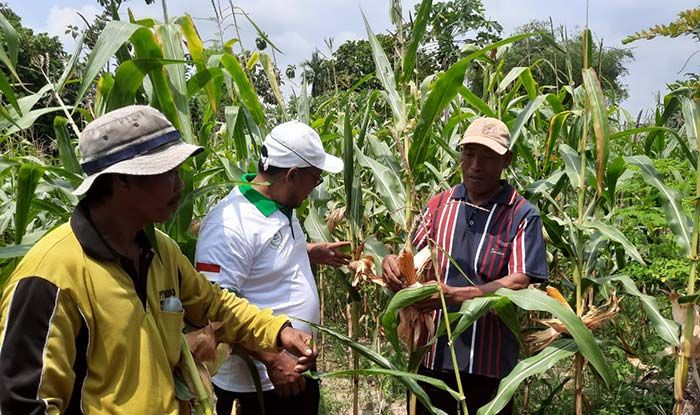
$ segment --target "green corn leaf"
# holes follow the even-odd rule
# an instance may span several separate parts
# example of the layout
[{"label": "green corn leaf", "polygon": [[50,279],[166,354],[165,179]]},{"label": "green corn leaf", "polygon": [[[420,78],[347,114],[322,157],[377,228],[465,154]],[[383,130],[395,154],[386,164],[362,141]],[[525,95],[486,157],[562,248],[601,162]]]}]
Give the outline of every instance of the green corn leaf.
[{"label": "green corn leaf", "polygon": [[7,46],[8,57],[10,65],[7,65],[11,68],[14,68],[17,64],[18,53],[19,49],[19,36],[17,32],[12,25],[1,12],[0,14],[0,28],[4,34],[4,39]]},{"label": "green corn leaf", "polygon": [[21,245],[11,245],[0,247],[0,259],[9,259],[23,257],[31,249],[32,245],[26,244]]},{"label": "green corn leaf", "polygon": [[510,373],[509,375],[502,379],[495,397],[489,403],[482,407],[477,411],[477,415],[491,415],[496,414],[505,407],[512,398],[521,383],[530,377],[543,373],[552,368],[555,364],[564,359],[572,356],[577,350],[577,346],[575,342],[569,339],[561,339],[554,342],[536,355],[520,361]]},{"label": "green corn leaf", "polygon": [[464,85],[460,85],[458,89],[459,94],[474,108],[479,112],[485,116],[497,118],[497,114],[489,107],[487,103],[480,98]]},{"label": "green corn leaf", "polygon": [[307,216],[304,222],[304,226],[311,241],[316,242],[332,242],[333,238],[325,223],[321,218],[317,209],[310,204]]},{"label": "green corn leaf", "polygon": [[643,127],[624,130],[610,135],[609,139],[611,142],[638,135],[638,134],[649,133],[649,136],[658,133],[667,133],[675,137],[680,147],[682,152],[693,168],[697,165],[697,159],[694,153],[690,149],[688,141],[684,138],[675,130],[670,128],[657,126],[650,126],[648,127]]},{"label": "green corn leaf", "polygon": [[69,60],[66,64],[63,72],[57,83],[53,86],[56,93],[60,96],[63,89],[70,76],[75,68],[75,66],[79,59],[82,51],[85,35],[84,31],[77,40],[75,49]]},{"label": "green corn leaf", "polygon": [[590,330],[585,326],[581,320],[573,311],[559,303],[540,290],[532,288],[515,291],[503,288],[496,291],[496,294],[506,297],[520,308],[531,311],[537,310],[550,312],[563,323],[575,341],[581,353],[590,363],[608,386],[612,384],[612,377],[609,366],[605,362],[603,355]]},{"label": "green corn leaf", "polygon": [[581,225],[582,229],[591,229],[599,231],[604,238],[622,245],[628,255],[640,264],[645,265],[645,263],[635,246],[627,239],[621,231],[612,226],[597,220],[591,220],[585,222]]},{"label": "green corn leaf", "polygon": [[75,101],[76,105],[80,102],[96,77],[120,47],[123,44],[136,32],[140,30],[145,31],[149,30],[138,25],[126,22],[118,21],[109,21],[100,35],[87,61],[82,83]]},{"label": "green corn leaf", "polygon": [[0,92],[2,92],[2,95],[6,97],[12,106],[17,112],[21,114],[21,110],[18,103],[16,96],[11,85],[8,81],[4,73],[0,70]]},{"label": "green corn leaf", "polygon": [[574,112],[570,111],[564,111],[556,114],[550,119],[547,140],[545,145],[544,164],[543,168],[545,172],[549,172],[554,151],[560,135],[565,126],[567,118]]},{"label": "green corn leaf", "polygon": [[59,154],[59,158],[63,167],[70,172],[81,176],[82,171],[72,143],[71,142],[67,126],[68,121],[65,117],[56,116],[54,119],[53,125],[56,136],[57,145]]},{"label": "green corn leaf", "polygon": [[663,207],[671,229],[676,237],[676,241],[679,246],[685,255],[689,255],[691,248],[691,236],[693,224],[683,210],[678,192],[666,186],[663,179],[654,166],[651,160],[646,156],[641,155],[639,156],[632,156],[624,158],[627,163],[639,167],[646,182],[658,190],[661,196]]},{"label": "green corn leaf", "polygon": [[[344,335],[330,329],[314,323],[306,322],[320,332],[325,333],[341,342],[342,344],[355,350],[362,356],[373,362],[382,368],[392,370],[397,370],[399,369],[385,357],[360,343],[356,342]],[[447,415],[445,412],[433,407],[427,394],[414,378],[406,377],[399,377],[396,379],[405,386],[415,395],[418,400],[431,410],[434,415]]]},{"label": "green corn leaf", "polygon": [[419,301],[430,297],[438,292],[438,286],[435,284],[431,284],[415,288],[406,288],[399,291],[393,296],[382,317],[381,322],[387,337],[390,341],[396,353],[400,353],[401,350],[397,331],[399,323],[399,311]]},{"label": "green corn leaf", "polygon": [[406,199],[404,187],[398,175],[389,167],[365,155],[355,146],[355,153],[358,163],[365,168],[370,169],[373,175],[374,184],[377,192],[386,206],[393,220],[400,226],[405,229],[407,224],[405,222],[405,211]]},{"label": "green corn leaf", "polygon": [[373,54],[377,76],[384,89],[386,100],[392,110],[396,130],[402,131],[405,125],[405,111],[403,107],[403,101],[398,92],[393,69],[381,45],[374,35],[363,12],[363,17],[369,41]]},{"label": "green corn leaf", "polygon": [[545,95],[539,95],[533,100],[529,101],[527,105],[520,111],[513,127],[510,131],[511,139],[510,147],[513,148],[517,142],[525,126],[530,120],[537,110],[542,106],[545,101],[546,97]]},{"label": "green corn leaf", "polygon": [[592,279],[595,283],[600,284],[608,282],[620,282],[626,293],[636,297],[640,300],[645,313],[651,322],[655,330],[660,337],[670,345],[677,346],[680,344],[680,325],[674,321],[663,317],[659,309],[655,297],[641,293],[631,278],[623,275],[616,275],[604,278]]},{"label": "green corn leaf", "polygon": [[432,0],[422,0],[414,21],[413,28],[410,40],[403,62],[403,74],[402,78],[404,82],[408,82],[412,76],[415,66],[417,51],[421,41],[425,33],[429,19],[432,6]]},{"label": "green corn leaf", "polygon": [[29,220],[32,201],[34,197],[36,189],[44,173],[45,168],[40,165],[32,163],[21,163],[17,176],[16,190],[15,227],[15,244],[20,245],[25,234]]},{"label": "green corn leaf", "polygon": [[351,377],[354,375],[381,375],[392,376],[396,378],[407,378],[429,384],[448,393],[457,401],[460,399],[458,392],[450,388],[446,383],[441,380],[418,374],[404,371],[379,368],[365,368],[367,369],[351,370],[343,370],[323,373],[319,372],[305,372],[304,374],[314,379],[341,377]]},{"label": "green corn leaf", "polygon": [[577,189],[580,185],[581,175],[580,176],[581,163],[579,154],[572,148],[566,144],[562,143],[559,148],[561,156],[565,165],[565,171],[568,178],[573,189]]},{"label": "green corn leaf", "polygon": [[602,196],[605,173],[608,164],[609,152],[609,142],[610,130],[607,115],[607,107],[604,95],[597,76],[595,70],[591,69],[583,69],[583,81],[588,103],[588,110],[591,114],[596,142],[596,184],[598,194]]},{"label": "green corn leaf", "polygon": [[232,78],[242,103],[250,113],[258,126],[265,126],[266,124],[264,112],[257,95],[245,72],[237,59],[233,55],[225,54],[221,56],[221,63]]},{"label": "green corn leaf", "polygon": [[[164,70],[153,70],[148,73],[148,78],[152,86],[152,100],[151,105],[160,110],[178,131],[182,131],[180,124],[180,118],[171,87],[171,83]],[[146,28],[142,28],[134,33],[130,39],[134,48],[137,59],[164,59],[163,49],[152,31]]]},{"label": "green corn leaf", "polygon": [[[195,141],[189,108],[189,98],[187,91],[186,68],[184,64],[173,64],[165,67],[168,74],[168,78],[172,96],[175,104],[179,127],[178,129],[185,141],[189,143],[194,143]],[[185,57],[180,34],[181,26],[174,24],[157,25],[156,32],[159,37],[162,44],[163,57],[170,60],[184,61]],[[203,50],[200,53],[203,59]]]},{"label": "green corn leaf", "polygon": [[283,120],[287,121],[287,116],[285,108],[285,104],[277,77],[274,70],[274,66],[270,56],[264,53],[260,53],[260,62],[267,77],[270,86],[272,90],[276,100],[279,108],[283,116]]}]

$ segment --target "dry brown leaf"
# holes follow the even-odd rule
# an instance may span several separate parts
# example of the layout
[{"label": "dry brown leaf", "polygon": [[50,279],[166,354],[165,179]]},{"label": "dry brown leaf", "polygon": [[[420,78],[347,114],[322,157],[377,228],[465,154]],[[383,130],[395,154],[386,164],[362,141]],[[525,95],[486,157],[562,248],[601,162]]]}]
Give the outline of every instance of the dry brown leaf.
[{"label": "dry brown leaf", "polygon": [[216,353],[217,343],[215,333],[223,324],[222,322],[210,322],[208,325],[201,329],[187,333],[187,340],[190,349],[196,362],[216,362]]}]

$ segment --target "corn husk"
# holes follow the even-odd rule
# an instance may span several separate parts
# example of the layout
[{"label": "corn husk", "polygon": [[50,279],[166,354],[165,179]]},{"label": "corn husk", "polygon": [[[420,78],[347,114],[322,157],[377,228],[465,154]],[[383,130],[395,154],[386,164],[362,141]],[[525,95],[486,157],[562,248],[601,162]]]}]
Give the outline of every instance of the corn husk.
[{"label": "corn husk", "polygon": [[[532,333],[524,337],[524,341],[529,351],[532,353],[542,350],[553,342],[563,334],[569,334],[568,330],[560,320],[555,318],[549,319],[535,319],[535,321],[547,327],[547,328]],[[599,328],[606,322],[612,319],[620,310],[618,297],[613,292],[611,303],[605,308],[590,307],[587,313],[581,318],[586,327],[593,331]],[[553,287],[548,287],[547,294],[561,303],[569,306],[564,297]]]},{"label": "corn husk", "polygon": [[[420,312],[413,307],[408,307],[399,311],[399,317],[400,321],[397,330],[400,339],[406,345],[408,349],[412,351],[419,347],[423,346],[435,335],[435,326],[432,312]],[[426,281],[426,271],[430,262],[430,252],[428,246],[415,255],[409,247],[404,247],[399,255],[397,259],[399,270],[404,280],[405,285],[409,287],[420,286],[422,282]]]}]

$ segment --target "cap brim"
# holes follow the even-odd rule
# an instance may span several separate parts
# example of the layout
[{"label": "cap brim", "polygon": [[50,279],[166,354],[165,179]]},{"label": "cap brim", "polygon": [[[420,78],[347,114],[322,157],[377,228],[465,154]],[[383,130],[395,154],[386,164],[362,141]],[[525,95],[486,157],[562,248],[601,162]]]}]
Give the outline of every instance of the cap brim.
[{"label": "cap brim", "polygon": [[115,174],[142,175],[155,175],[164,173],[175,168],[184,162],[190,157],[199,153],[205,149],[202,147],[181,142],[161,150],[140,156],[114,164],[99,172],[85,178],[81,184],[72,193],[78,196],[85,194],[89,189],[95,180],[101,175],[110,173]]},{"label": "cap brim", "polygon": [[343,161],[339,158],[329,154],[325,152],[325,157],[322,166],[318,167],[322,170],[331,173],[338,173],[343,171],[344,165]]},{"label": "cap brim", "polygon": [[495,152],[500,155],[504,155],[509,149],[506,147],[494,142],[493,139],[479,136],[464,136],[458,145],[468,144],[472,143],[475,144],[479,144],[487,147]]}]

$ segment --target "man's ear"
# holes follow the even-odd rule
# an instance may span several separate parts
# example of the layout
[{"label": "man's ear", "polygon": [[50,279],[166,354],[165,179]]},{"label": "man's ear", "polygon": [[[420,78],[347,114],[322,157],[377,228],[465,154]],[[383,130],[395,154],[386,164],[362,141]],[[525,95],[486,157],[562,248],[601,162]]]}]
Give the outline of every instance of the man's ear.
[{"label": "man's ear", "polygon": [[284,176],[286,181],[289,182],[293,181],[298,176],[299,170],[297,167],[293,167],[288,169]]}]

